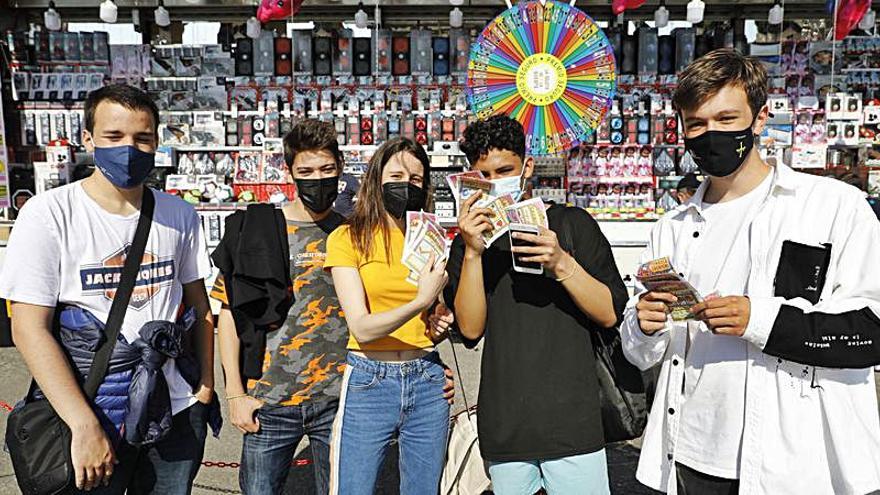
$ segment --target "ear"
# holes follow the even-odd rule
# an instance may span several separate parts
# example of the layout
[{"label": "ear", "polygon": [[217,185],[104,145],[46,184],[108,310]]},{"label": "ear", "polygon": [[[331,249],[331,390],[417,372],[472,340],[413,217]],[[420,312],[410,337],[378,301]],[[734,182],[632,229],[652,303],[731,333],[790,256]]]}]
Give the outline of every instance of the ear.
[{"label": "ear", "polygon": [[756,117],[755,122],[753,126],[753,134],[758,135],[762,134],[768,120],[769,116],[769,107],[766,105],[761,109]]},{"label": "ear", "polygon": [[90,131],[84,129],[82,132],[81,141],[82,145],[85,147],[86,151],[90,153],[94,153],[95,145]]},{"label": "ear", "polygon": [[523,177],[526,182],[533,176],[534,170],[534,158],[528,155],[523,163]]}]

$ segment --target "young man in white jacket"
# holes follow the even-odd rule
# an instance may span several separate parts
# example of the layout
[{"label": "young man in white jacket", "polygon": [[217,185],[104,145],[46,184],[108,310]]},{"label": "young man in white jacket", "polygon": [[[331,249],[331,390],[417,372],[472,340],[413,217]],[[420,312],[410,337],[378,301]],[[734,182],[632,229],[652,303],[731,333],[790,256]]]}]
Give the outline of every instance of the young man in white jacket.
[{"label": "young man in white jacket", "polygon": [[691,200],[665,215],[655,227],[642,262],[669,256],[674,266],[703,296],[717,291],[721,297],[692,307],[693,319],[673,322],[668,307],[675,299],[671,294],[638,292],[628,305],[621,331],[624,351],[629,360],[645,370],[662,362],[658,389],[645,436],[637,476],[645,485],[674,494],[864,494],[880,489],[880,423],[872,367],[880,362],[880,264],[875,262],[880,242],[880,225],[859,190],[838,181],[794,172],[784,165],[770,166],[761,159],[753,141],[766,124],[767,73],[759,62],[730,50],[717,50],[696,61],[681,74],[674,100],[683,122],[686,146],[707,178]]}]

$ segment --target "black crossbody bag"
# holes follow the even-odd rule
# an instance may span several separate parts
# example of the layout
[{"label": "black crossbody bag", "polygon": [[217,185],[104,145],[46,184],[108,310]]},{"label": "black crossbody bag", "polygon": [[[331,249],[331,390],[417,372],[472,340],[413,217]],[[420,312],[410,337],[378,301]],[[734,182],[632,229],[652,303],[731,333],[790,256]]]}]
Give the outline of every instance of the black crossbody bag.
[{"label": "black crossbody bag", "polygon": [[[36,400],[32,398],[36,385],[33,381],[23,404],[19,405],[9,414],[5,438],[10,454],[17,482],[24,495],[54,495],[73,488],[75,479],[71,456],[71,432],[47,399]],[[87,399],[90,404],[94,401],[99,387],[106,375],[110,359],[118,337],[133,290],[136,278],[144,253],[151,226],[155,201],[151,190],[145,188],[135,236],[125,261],[120,282],[113,300],[105,328],[106,339],[96,353],[83,387]]]},{"label": "black crossbody bag", "polygon": [[[646,376],[635,366],[628,362],[623,354],[621,339],[617,329],[598,329],[588,332],[595,355],[595,371],[598,379],[599,395],[604,435],[607,444],[634,439],[641,436],[647,424],[648,413],[653,397],[653,391],[646,390]],[[572,236],[573,227],[566,216],[562,216],[559,227],[562,243],[561,247],[574,257],[576,248]]]}]

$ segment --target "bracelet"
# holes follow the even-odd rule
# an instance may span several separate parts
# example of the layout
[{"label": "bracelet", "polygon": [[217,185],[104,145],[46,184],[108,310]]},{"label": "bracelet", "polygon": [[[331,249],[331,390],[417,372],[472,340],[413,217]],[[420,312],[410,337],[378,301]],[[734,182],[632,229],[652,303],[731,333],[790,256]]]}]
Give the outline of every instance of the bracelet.
[{"label": "bracelet", "polygon": [[249,395],[247,393],[243,393],[241,394],[231,396],[227,396],[226,399],[228,401],[239,398],[246,397]]},{"label": "bracelet", "polygon": [[572,269],[570,273],[560,278],[559,278],[554,279],[558,282],[562,282],[570,278],[575,274],[577,266],[577,262],[575,260],[575,265]]}]

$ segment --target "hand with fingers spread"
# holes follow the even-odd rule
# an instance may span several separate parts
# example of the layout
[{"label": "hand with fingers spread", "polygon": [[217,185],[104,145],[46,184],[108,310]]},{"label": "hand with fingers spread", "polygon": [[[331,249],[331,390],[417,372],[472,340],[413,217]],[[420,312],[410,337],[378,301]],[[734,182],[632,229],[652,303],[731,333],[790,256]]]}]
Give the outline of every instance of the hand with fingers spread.
[{"label": "hand with fingers spread", "polygon": [[427,337],[436,344],[441,342],[447,338],[449,329],[454,321],[454,316],[452,312],[446,305],[441,302],[436,305],[433,312],[428,318],[429,324],[425,331]]},{"label": "hand with fingers spread", "polygon": [[695,315],[697,320],[705,323],[713,333],[723,335],[742,336],[750,320],[750,301],[748,297],[740,296],[730,296],[704,301],[691,308],[691,312]]},{"label": "hand with fingers spread", "polygon": [[673,294],[660,292],[648,292],[642,296],[636,307],[640,326],[643,333],[647,335],[652,335],[666,327],[667,319],[670,312],[669,305],[677,302],[677,298]]},{"label": "hand with fingers spread", "polygon": [[539,227],[539,235],[530,234],[522,232],[515,232],[511,234],[515,238],[533,244],[529,246],[514,246],[510,249],[517,254],[523,263],[540,263],[558,278],[571,273],[575,268],[576,261],[560,247],[556,232],[544,227]]},{"label": "hand with fingers spread", "polygon": [[440,293],[444,288],[448,280],[448,276],[445,270],[446,262],[436,263],[436,256],[432,254],[420,273],[418,291],[415,300],[418,305],[427,309],[437,301]]},{"label": "hand with fingers spread", "polygon": [[492,230],[492,224],[490,219],[492,212],[489,208],[474,207],[474,205],[482,196],[482,191],[478,191],[461,204],[458,219],[458,225],[467,250],[478,255],[482,254],[485,248],[483,233]]},{"label": "hand with fingers spread", "polygon": [[242,433],[257,433],[260,429],[260,423],[258,418],[256,418],[256,411],[263,406],[263,402],[255,398],[248,395],[237,396],[228,400],[230,420]]},{"label": "hand with fingers spread", "polygon": [[71,458],[75,475],[76,487],[81,490],[90,491],[101,486],[109,485],[117,460],[112,446],[100,423],[96,419],[83,426],[75,426],[71,428]]}]

